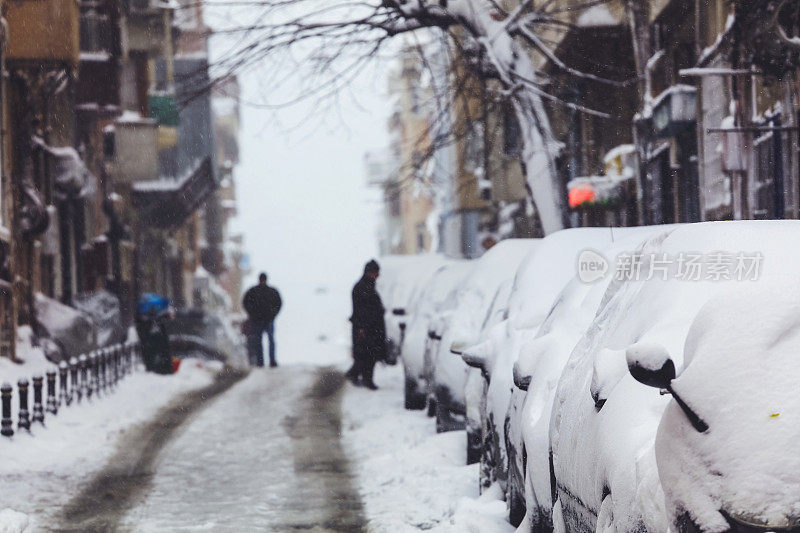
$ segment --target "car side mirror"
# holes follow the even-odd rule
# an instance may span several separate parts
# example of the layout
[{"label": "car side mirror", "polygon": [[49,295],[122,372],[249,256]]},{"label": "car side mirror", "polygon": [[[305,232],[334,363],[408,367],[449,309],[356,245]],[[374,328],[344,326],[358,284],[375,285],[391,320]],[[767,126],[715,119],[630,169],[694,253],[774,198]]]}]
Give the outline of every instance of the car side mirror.
[{"label": "car side mirror", "polygon": [[513,369],[513,377],[514,385],[519,389],[523,391],[527,391],[529,387],[532,380],[532,376],[520,370],[519,365],[515,362]]},{"label": "car side mirror", "polygon": [[457,341],[456,341],[451,344],[450,348],[450,352],[456,355],[457,355],[461,356],[467,347],[466,345]]},{"label": "car side mirror", "polygon": [[709,429],[708,425],[681,397],[672,387],[672,382],[676,377],[675,365],[664,346],[652,343],[637,343],[629,347],[626,351],[626,358],[630,374],[642,384],[664,390],[672,396],[692,425],[698,432],[703,433]]},{"label": "car side mirror", "polygon": [[485,342],[474,346],[466,346],[466,344],[456,341],[451,345],[450,350],[454,355],[459,355],[466,364],[471,367],[476,368],[484,372],[488,371],[487,367],[486,350],[488,347]]},{"label": "car side mirror", "polygon": [[675,365],[666,349],[662,345],[654,343],[637,343],[628,347],[626,351],[626,359],[630,374],[639,382],[645,385],[661,389],[669,390],[676,375]]},{"label": "car side mirror", "polygon": [[392,310],[392,314],[396,316],[405,316],[405,309],[403,308],[395,308]]}]

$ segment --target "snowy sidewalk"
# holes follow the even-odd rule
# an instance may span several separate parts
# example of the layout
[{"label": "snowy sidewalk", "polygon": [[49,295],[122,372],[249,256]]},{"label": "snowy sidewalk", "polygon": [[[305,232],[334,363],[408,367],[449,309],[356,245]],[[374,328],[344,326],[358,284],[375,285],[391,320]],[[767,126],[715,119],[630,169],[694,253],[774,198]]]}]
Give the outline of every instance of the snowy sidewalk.
[{"label": "snowy sidewalk", "polygon": [[406,411],[403,406],[403,366],[399,364],[393,367],[376,367],[376,382],[381,388],[375,392],[348,385],[343,402],[343,442],[356,472],[368,522],[368,531],[382,533],[426,530],[440,532],[508,533],[515,530],[506,520],[506,505],[493,490],[478,496],[478,465],[466,465],[466,436],[464,431],[436,434],[434,421],[421,411]]},{"label": "snowy sidewalk", "polygon": [[47,415],[45,428],[35,423],[31,429],[31,435],[19,431],[11,438],[0,437],[0,476],[4,482],[0,494],[0,532],[39,531],[52,525],[58,512],[105,464],[115,451],[120,440],[133,426],[152,419],[160,409],[174,399],[190,391],[209,385],[221,367],[220,363],[186,359],[176,375],[166,376],[137,372],[121,381],[113,393],[79,405],[60,410],[57,416]]}]

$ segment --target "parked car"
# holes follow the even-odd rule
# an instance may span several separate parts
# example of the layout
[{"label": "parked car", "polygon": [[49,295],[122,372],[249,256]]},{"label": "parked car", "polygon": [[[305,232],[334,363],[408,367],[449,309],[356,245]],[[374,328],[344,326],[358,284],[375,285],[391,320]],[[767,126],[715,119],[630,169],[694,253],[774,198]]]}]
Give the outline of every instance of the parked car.
[{"label": "parked car", "polygon": [[448,302],[455,302],[457,293],[472,268],[473,262],[467,261],[453,261],[439,267],[423,285],[407,317],[408,323],[401,348],[405,379],[404,398],[406,409],[422,409],[426,408],[428,386],[426,382],[425,365],[425,352],[428,345],[432,322],[446,311]]},{"label": "parked car", "polygon": [[[521,347],[528,340],[533,338],[563,286],[576,276],[579,255],[584,249],[602,248],[611,241],[613,234],[608,228],[579,228],[561,231],[548,236],[520,264],[515,277],[508,305],[507,319],[495,326],[486,336],[483,342],[465,350],[462,356],[467,363],[481,369],[486,380],[485,406],[481,415],[482,450],[481,455],[481,486],[486,487],[497,481],[504,491],[508,490],[508,470],[507,433],[506,420],[513,387],[513,367]],[[508,495],[514,520],[518,523],[521,517],[515,516],[519,509],[524,509],[524,493]]]},{"label": "parked car", "polygon": [[466,400],[465,391],[469,368],[461,358],[452,354],[451,347],[468,347],[481,341],[490,318],[489,314],[498,291],[502,284],[512,279],[518,265],[538,243],[538,239],[508,239],[497,244],[477,260],[470,274],[459,291],[457,304],[442,331],[433,367],[433,377],[435,400],[436,426],[438,432],[465,429]]},{"label": "parked car", "polygon": [[415,299],[423,283],[441,266],[450,260],[439,254],[422,254],[420,255],[401,255],[385,256],[380,259],[381,272],[376,284],[376,288],[382,299],[386,312],[385,316],[387,344],[387,360],[391,363],[396,362],[401,355],[400,351],[408,322],[407,311],[410,305]]},{"label": "parked car", "polygon": [[[555,530],[568,531],[798,531],[800,463],[790,452],[800,436],[800,426],[794,419],[799,406],[796,385],[800,377],[796,345],[800,336],[797,288],[800,277],[800,255],[793,244],[800,234],[800,221],[738,221],[684,225],[646,241],[640,266],[645,273],[659,266],[656,276],[613,281],[604,297],[605,305],[572,352],[557,385],[550,426],[553,517]],[[742,260],[760,258],[756,271],[739,269]],[[664,396],[641,383],[665,390]],[[695,268],[698,264],[700,280],[694,280]],[[741,280],[737,272],[755,276]]]},{"label": "parked car", "polygon": [[609,267],[604,275],[591,281],[583,276],[573,278],[558,295],[552,308],[534,337],[522,345],[512,373],[515,386],[511,398],[505,423],[509,465],[508,487],[510,519],[516,525],[525,520],[527,531],[548,531],[552,528],[551,513],[552,506],[549,461],[549,426],[555,389],[563,369],[574,347],[596,316],[604,295],[615,274],[611,269],[612,260],[619,254],[634,251],[649,237],[664,233],[668,226],[620,228],[614,230],[612,244],[596,250]]}]

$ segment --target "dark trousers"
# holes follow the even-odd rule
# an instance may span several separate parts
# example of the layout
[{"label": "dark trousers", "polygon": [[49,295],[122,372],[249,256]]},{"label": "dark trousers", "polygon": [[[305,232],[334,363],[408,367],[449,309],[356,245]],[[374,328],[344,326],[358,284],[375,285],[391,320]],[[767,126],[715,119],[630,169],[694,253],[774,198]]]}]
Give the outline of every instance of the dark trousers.
[{"label": "dark trousers", "polygon": [[263,338],[264,333],[267,334],[269,345],[269,357],[270,365],[276,365],[275,346],[274,322],[251,321],[249,334],[247,338],[248,357],[251,365],[264,367]]},{"label": "dark trousers", "polygon": [[354,351],[354,361],[352,367],[347,371],[347,376],[356,381],[360,379],[363,383],[368,384],[373,383],[373,378],[374,368],[376,363],[375,358],[369,355],[356,355],[355,350]]},{"label": "dark trousers", "polygon": [[360,379],[364,384],[373,384],[373,378],[374,369],[378,356],[378,344],[379,340],[374,339],[363,333],[360,336],[354,328],[352,337],[353,357],[354,361],[352,367],[348,370],[347,375],[350,379],[356,381]]}]

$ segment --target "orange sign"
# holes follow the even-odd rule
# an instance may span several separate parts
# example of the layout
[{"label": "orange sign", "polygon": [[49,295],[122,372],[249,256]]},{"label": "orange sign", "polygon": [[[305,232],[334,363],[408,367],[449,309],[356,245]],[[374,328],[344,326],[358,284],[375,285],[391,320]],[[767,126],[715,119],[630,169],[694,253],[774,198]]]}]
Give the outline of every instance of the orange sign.
[{"label": "orange sign", "polygon": [[580,185],[570,189],[568,197],[569,205],[572,208],[577,207],[586,202],[591,202],[595,200],[595,192],[591,186],[587,185]]}]

